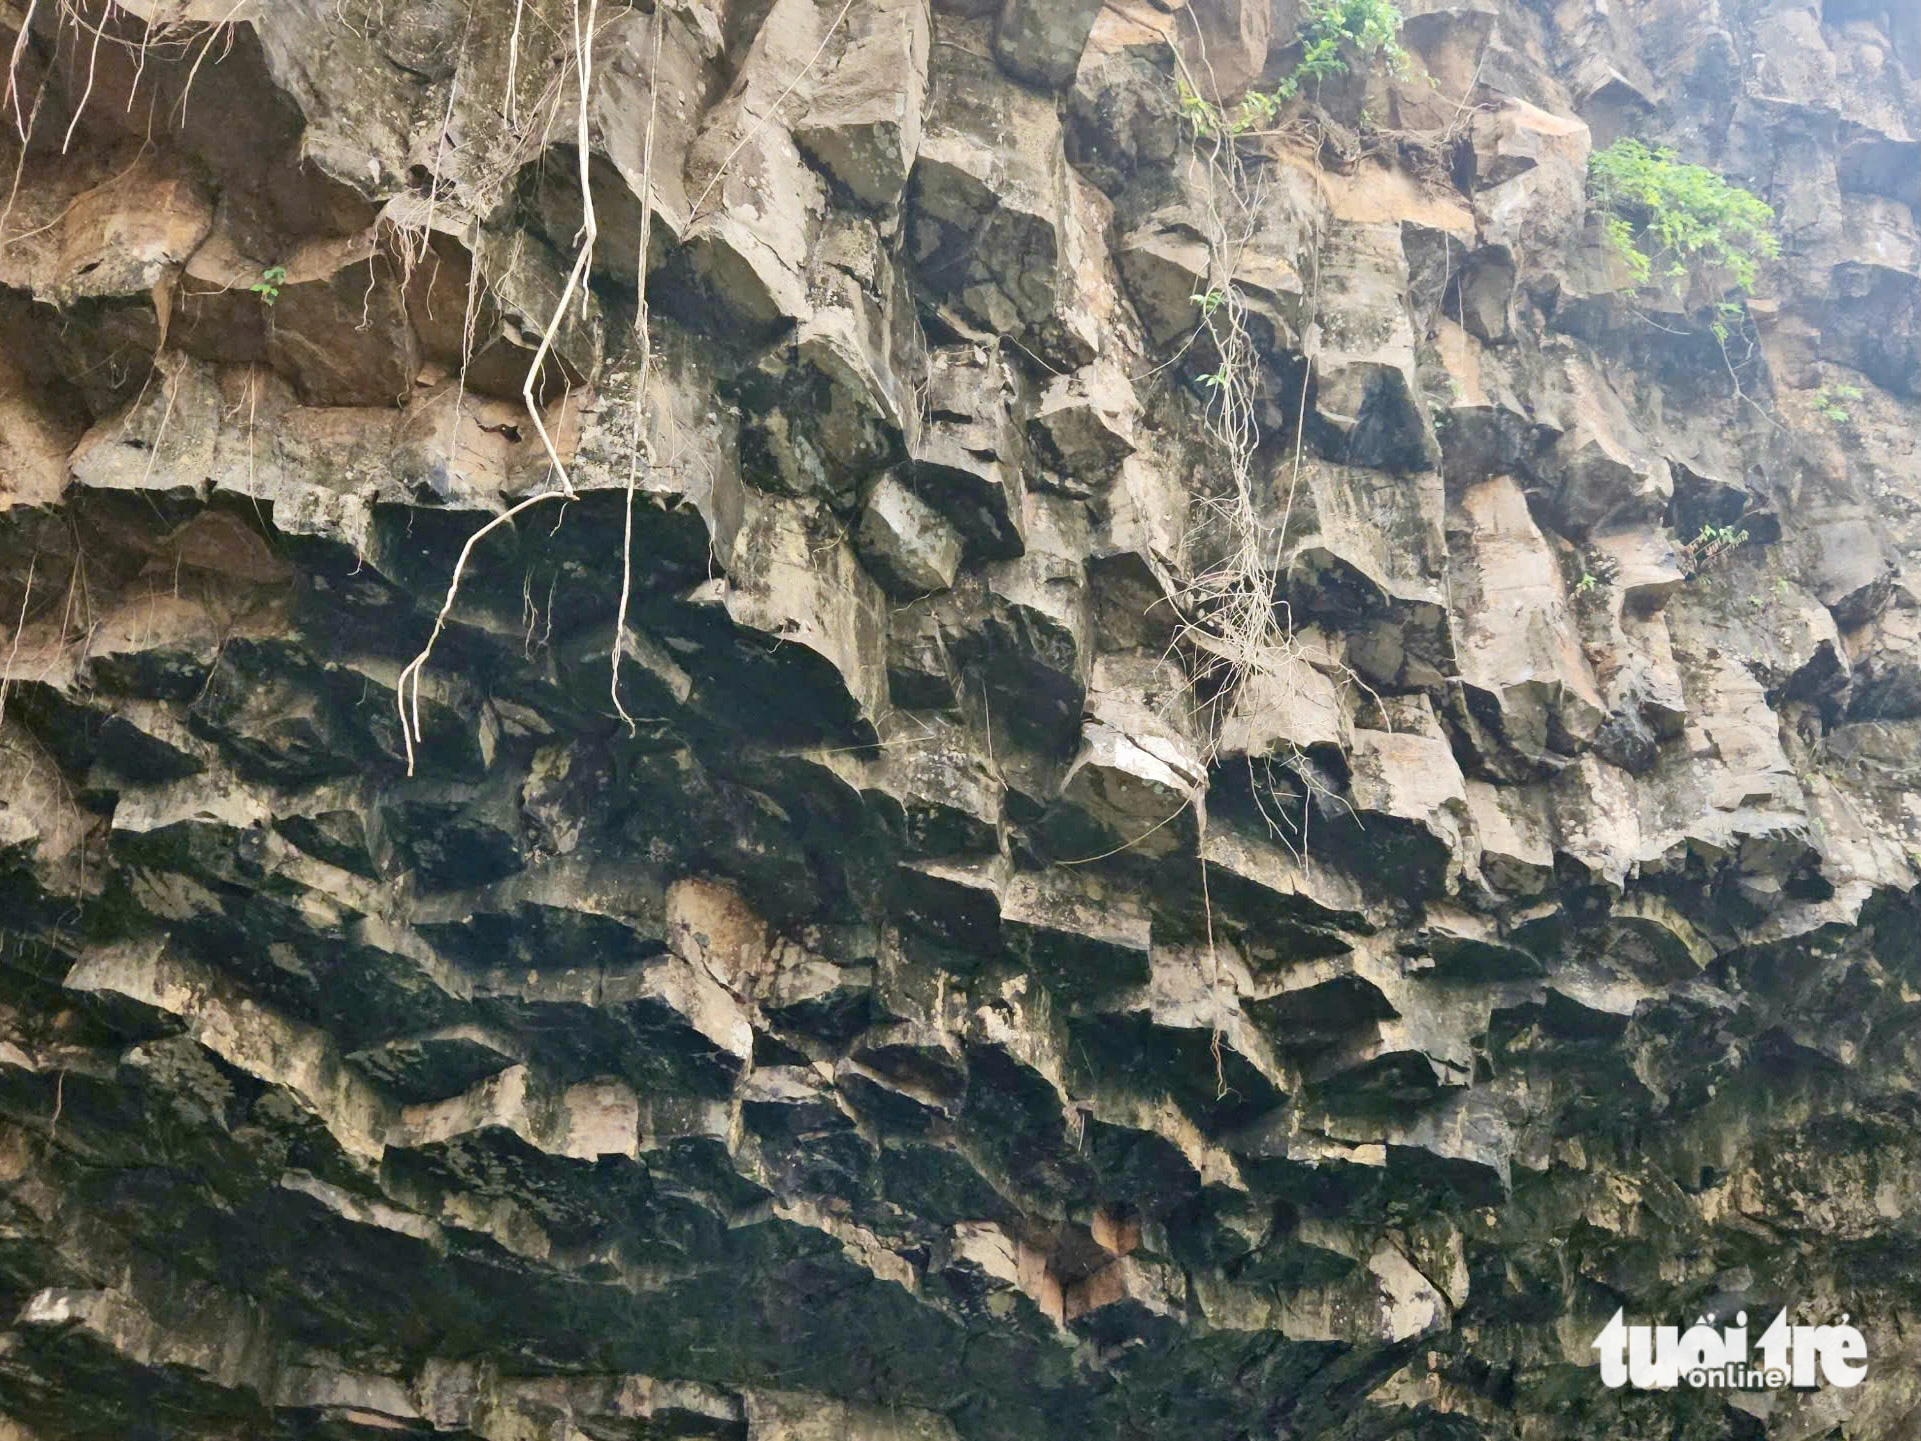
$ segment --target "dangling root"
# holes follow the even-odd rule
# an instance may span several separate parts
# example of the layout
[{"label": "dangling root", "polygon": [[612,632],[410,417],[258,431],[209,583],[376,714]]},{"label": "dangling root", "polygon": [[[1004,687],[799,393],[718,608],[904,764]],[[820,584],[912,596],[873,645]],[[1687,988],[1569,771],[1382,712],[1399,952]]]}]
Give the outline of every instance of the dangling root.
[{"label": "dangling root", "polygon": [[451,612],[468,563],[476,544],[492,531],[535,505],[554,499],[572,500],[578,496],[542,415],[537,394],[539,378],[559,330],[591,266],[598,224],[590,186],[590,96],[592,77],[592,46],[599,0],[586,0],[586,19],[582,21],[581,0],[574,0],[572,29],[578,94],[576,136],[583,215],[576,257],[532,359],[522,389],[522,399],[551,467],[553,487],[517,502],[471,535],[460,552],[441,606],[425,646],[401,672],[396,697],[409,776],[415,773],[416,749],[422,737],[419,718],[420,678]]},{"label": "dangling root", "polygon": [[511,521],[518,515],[545,501],[570,498],[564,491],[548,490],[522,500],[489,521],[468,538],[457,560],[450,583],[426,645],[401,673],[397,689],[397,702],[401,716],[408,775],[414,774],[416,742],[420,739],[419,698],[421,674],[453,608],[465,570],[475,546],[492,531]]},{"label": "dangling root", "polygon": [[651,56],[649,74],[649,112],[643,147],[641,185],[643,198],[638,261],[639,292],[635,324],[640,354],[634,393],[633,432],[624,497],[621,586],[613,634],[610,663],[610,695],[616,712],[632,736],[637,728],[635,720],[626,710],[620,696],[620,671],[626,623],[632,588],[633,506],[640,462],[651,357],[651,339],[646,288],[649,244],[654,210],[652,175],[663,13],[657,4],[651,19]]}]

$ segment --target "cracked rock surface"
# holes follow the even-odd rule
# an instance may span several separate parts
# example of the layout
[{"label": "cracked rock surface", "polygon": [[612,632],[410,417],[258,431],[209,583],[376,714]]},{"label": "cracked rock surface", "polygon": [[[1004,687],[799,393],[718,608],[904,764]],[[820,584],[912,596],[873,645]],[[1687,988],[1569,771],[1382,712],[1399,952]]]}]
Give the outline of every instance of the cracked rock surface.
[{"label": "cracked rock surface", "polygon": [[[0,275],[0,1441],[428,1437],[459,1441],[1003,1441],[1076,1436],[1323,1441],[1907,1441],[1921,1427],[1921,24],[1912,5],[1859,0],[1415,0],[1405,75],[1357,65],[1248,141],[1237,193],[1182,115],[1177,72],[1226,102],[1299,63],[1291,0],[98,0],[0,7],[7,89]],[[1702,297],[1636,288],[1585,195],[1588,154],[1625,135],[1671,146],[1771,203],[1782,248],[1719,341]],[[1870,1350],[1862,1386],[1764,1393],[1608,1391],[1589,1345],[1610,1316],[1673,1324],[1731,1306],[1855,1317]],[[1286,642],[1229,685],[1190,625],[1191,578],[1230,549],[1200,298],[1231,281],[1244,319],[1259,437],[1245,464]]]}]

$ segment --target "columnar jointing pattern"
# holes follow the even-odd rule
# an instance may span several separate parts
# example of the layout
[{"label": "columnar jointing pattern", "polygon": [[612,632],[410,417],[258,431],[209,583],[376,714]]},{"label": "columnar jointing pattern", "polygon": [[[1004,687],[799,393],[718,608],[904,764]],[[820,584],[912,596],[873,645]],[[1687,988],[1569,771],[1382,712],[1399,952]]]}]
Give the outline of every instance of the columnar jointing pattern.
[{"label": "columnar jointing pattern", "polygon": [[[1204,109],[1294,72],[1294,4],[1123,0],[368,0],[42,2],[7,7],[0,381],[0,1437],[966,1440],[998,1438],[1911,1438],[1921,1426],[1921,919],[1910,896],[1921,851],[1921,326],[1921,27],[1911,5],[1853,0],[1506,0],[1407,7],[1405,72],[1357,58],[1230,149],[1205,132]],[[1589,153],[1624,136],[1671,146],[1771,203],[1783,252],[1730,312],[1713,286],[1636,286],[1586,195]],[[1617,1307],[1646,1322],[1790,1303],[1864,1327],[1871,1373],[1851,1392],[1641,1395],[1602,1388],[1588,1344]],[[1234,674],[1211,651],[1248,539],[1277,607]],[[475,544],[402,724],[401,696],[471,535],[512,504],[554,491]],[[1258,432],[1236,451],[1216,424],[1230,383]]]}]

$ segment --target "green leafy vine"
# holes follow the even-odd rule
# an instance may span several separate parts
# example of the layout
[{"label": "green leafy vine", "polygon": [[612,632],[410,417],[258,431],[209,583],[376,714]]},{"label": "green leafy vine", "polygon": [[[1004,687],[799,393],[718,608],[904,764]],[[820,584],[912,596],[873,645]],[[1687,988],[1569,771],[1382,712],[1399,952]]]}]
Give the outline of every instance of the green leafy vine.
[{"label": "green leafy vine", "polygon": [[[1772,209],[1764,200],[1703,166],[1680,162],[1671,149],[1623,138],[1591,155],[1589,165],[1590,191],[1607,212],[1602,223],[1608,243],[1640,285],[1648,284],[1658,275],[1676,296],[1693,280],[1711,271],[1724,272],[1742,294],[1753,290],[1760,262],[1780,254]],[[1714,325],[1724,339],[1729,308],[1738,314],[1740,306],[1724,301]]]}]

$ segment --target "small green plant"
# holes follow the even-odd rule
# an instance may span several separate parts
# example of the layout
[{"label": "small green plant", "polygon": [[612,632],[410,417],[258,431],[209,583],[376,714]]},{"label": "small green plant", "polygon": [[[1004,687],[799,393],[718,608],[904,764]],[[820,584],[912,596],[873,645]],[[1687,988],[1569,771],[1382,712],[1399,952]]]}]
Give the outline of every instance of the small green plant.
[{"label": "small green plant", "polygon": [[1682,544],[1680,548],[1683,569],[1690,574],[1698,572],[1714,560],[1746,543],[1750,537],[1747,529],[1738,529],[1732,525],[1720,526],[1704,523],[1694,540]]},{"label": "small green plant", "polygon": [[[1707,167],[1680,162],[1671,149],[1623,138],[1590,156],[1589,189],[1606,211],[1604,234],[1640,285],[1648,283],[1657,273],[1677,295],[1689,279],[1707,270],[1724,271],[1743,294],[1753,289],[1760,261],[1779,255],[1772,208],[1757,195],[1731,184]],[[1725,338],[1728,316],[1718,309],[1715,324]]]},{"label": "small green plant", "polygon": [[1178,101],[1182,116],[1190,123],[1197,134],[1216,136],[1228,131],[1228,125],[1222,109],[1191,88],[1184,76],[1178,81]]},{"label": "small green plant", "polygon": [[1859,387],[1845,384],[1821,386],[1814,391],[1813,400],[1816,411],[1824,418],[1837,425],[1846,425],[1852,422],[1852,414],[1845,402],[1860,402],[1864,397],[1864,393]]},{"label": "small green plant", "polygon": [[279,297],[281,284],[287,279],[287,269],[280,265],[272,265],[263,271],[260,279],[249,287],[250,291],[258,295],[265,306],[272,307]]},{"label": "small green plant", "polygon": [[1577,596],[1591,595],[1601,588],[1611,584],[1619,578],[1621,568],[1620,563],[1611,553],[1596,545],[1587,545],[1581,553],[1581,576],[1573,587]]},{"label": "small green plant", "polygon": [[1381,57],[1397,75],[1408,69],[1408,55],[1398,41],[1404,16],[1390,0],[1309,0],[1297,38],[1303,45],[1303,58],[1295,71],[1277,86],[1275,94],[1285,100],[1298,94],[1303,82],[1317,82],[1329,76],[1350,71],[1349,54],[1358,56],[1364,64]]},{"label": "small green plant", "polygon": [[[1182,80],[1179,91],[1180,111],[1200,135],[1231,137],[1273,127],[1287,103],[1300,94],[1303,84],[1350,71],[1354,58],[1366,65],[1383,58],[1395,75],[1405,75],[1410,67],[1407,53],[1398,40],[1404,17],[1391,0],[1309,0],[1296,38],[1303,46],[1302,60],[1293,73],[1281,80],[1272,91],[1249,90],[1228,111],[1201,96]],[[1372,114],[1362,114],[1363,127],[1374,125]]]},{"label": "small green plant", "polygon": [[1218,287],[1204,292],[1196,292],[1190,296],[1190,300],[1198,307],[1203,317],[1211,317],[1226,299],[1226,292]]}]

